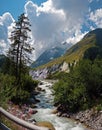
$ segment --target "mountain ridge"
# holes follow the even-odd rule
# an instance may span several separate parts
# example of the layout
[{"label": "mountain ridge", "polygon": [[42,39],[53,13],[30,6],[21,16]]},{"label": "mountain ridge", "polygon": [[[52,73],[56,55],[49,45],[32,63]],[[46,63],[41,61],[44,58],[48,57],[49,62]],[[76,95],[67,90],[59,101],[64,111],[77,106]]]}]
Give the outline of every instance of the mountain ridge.
[{"label": "mountain ridge", "polygon": [[[102,47],[102,30],[101,28],[97,28],[97,29],[91,31],[86,34],[79,42],[74,45],[69,49],[68,49],[64,55],[51,61],[46,64],[42,66],[40,66],[41,68],[53,66],[55,64],[59,64],[65,61],[65,62],[70,63],[68,62],[72,63],[73,61],[77,61],[76,62],[83,58],[88,58],[88,57],[85,56],[85,57],[84,56],[84,54],[86,55],[87,50],[90,48],[94,48],[92,51],[94,52],[91,54],[95,54],[93,53],[95,52],[97,56],[99,52],[101,54],[102,51],[100,51]],[[98,50],[97,51],[97,53],[94,51]]]},{"label": "mountain ridge", "polygon": [[62,43],[61,46],[56,46],[46,50],[40,55],[36,61],[31,64],[32,69],[33,68],[36,68],[37,67],[45,64],[53,60],[54,59],[55,59],[65,54],[67,48],[69,48],[73,45],[72,44],[68,44],[65,42],[66,43]]}]

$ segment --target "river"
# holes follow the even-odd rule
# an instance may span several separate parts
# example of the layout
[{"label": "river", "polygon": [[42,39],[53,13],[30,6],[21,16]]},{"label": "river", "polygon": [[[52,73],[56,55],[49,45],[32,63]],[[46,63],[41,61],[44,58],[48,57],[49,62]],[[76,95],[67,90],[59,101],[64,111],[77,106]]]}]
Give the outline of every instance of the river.
[{"label": "river", "polygon": [[87,129],[83,126],[83,125],[72,120],[64,117],[59,117],[55,114],[52,114],[52,111],[56,108],[53,105],[53,98],[54,98],[52,94],[52,85],[53,83],[46,81],[40,81],[43,83],[38,86],[44,91],[39,92],[41,93],[39,94],[35,97],[41,101],[38,104],[37,102],[37,106],[36,110],[38,111],[37,113],[33,115],[33,118],[37,121],[48,121],[52,123],[56,130],[89,130]]}]

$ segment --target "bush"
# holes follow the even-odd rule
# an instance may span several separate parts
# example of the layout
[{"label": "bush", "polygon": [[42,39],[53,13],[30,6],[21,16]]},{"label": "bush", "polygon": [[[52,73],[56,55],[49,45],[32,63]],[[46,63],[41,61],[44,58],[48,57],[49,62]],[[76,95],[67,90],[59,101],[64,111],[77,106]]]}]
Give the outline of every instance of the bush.
[{"label": "bush", "polygon": [[17,85],[15,91],[11,100],[16,103],[21,103],[22,101],[22,103],[27,101],[27,100],[30,96],[33,91],[34,91],[36,86],[38,85],[38,81],[32,79],[32,77],[28,75],[22,75],[22,79],[20,83],[18,84]]},{"label": "bush", "polygon": [[33,79],[28,75],[23,75],[22,77],[22,81],[18,84],[17,85],[16,78],[13,76],[11,76],[7,74],[6,75],[2,74],[0,74],[0,99],[2,99],[1,101],[3,105],[3,102],[5,102],[9,100],[11,100],[16,103],[18,103],[26,101],[30,96],[31,92],[33,92],[38,83],[38,81],[31,80]]},{"label": "bush", "polygon": [[15,84],[15,77],[7,75],[1,74],[0,75],[0,99],[2,99],[1,102],[2,103],[7,101],[11,99],[14,92],[15,86],[14,88]]},{"label": "bush", "polygon": [[38,84],[38,81],[37,80],[33,80],[31,76],[27,75],[22,75],[22,79],[20,84],[21,88],[31,93],[35,88]]},{"label": "bush", "polygon": [[96,105],[98,99],[101,98],[102,92],[102,60],[98,59],[97,59],[93,62],[89,60],[86,60],[80,61],[72,71],[70,71],[70,73],[64,76],[59,76],[61,79],[55,84],[53,88],[54,90],[55,99],[55,103],[58,103],[62,105],[63,107],[72,112],[75,112],[81,109],[82,110],[84,110],[93,106],[94,105]]},{"label": "bush", "polygon": [[64,72],[60,72],[58,71],[54,73],[49,75],[47,78],[50,79],[66,79],[68,77],[68,73]]}]

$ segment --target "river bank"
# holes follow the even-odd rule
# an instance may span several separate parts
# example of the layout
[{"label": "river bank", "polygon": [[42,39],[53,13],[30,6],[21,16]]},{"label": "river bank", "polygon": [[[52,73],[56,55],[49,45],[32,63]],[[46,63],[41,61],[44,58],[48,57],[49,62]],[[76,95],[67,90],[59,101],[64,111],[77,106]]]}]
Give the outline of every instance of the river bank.
[{"label": "river bank", "polygon": [[102,130],[102,111],[97,111],[93,109],[89,109],[91,110],[81,111],[77,113],[72,115],[72,119],[73,118],[81,122],[82,123],[83,123],[89,127],[93,130]]},{"label": "river bank", "polygon": [[[6,111],[18,118],[31,123],[35,123],[36,121],[33,119],[31,119],[32,114],[35,114],[37,111],[33,109],[30,105],[26,104],[18,105],[16,103],[16,105],[10,101],[5,105],[7,106]],[[2,120],[5,125],[6,125],[13,130],[27,130],[27,129],[19,125],[18,125],[14,122],[8,119],[3,116],[2,117],[3,120]]]},{"label": "river bank", "polygon": [[[24,105],[16,105],[11,102],[11,103],[8,104],[8,106],[7,111],[13,115],[17,117],[26,121],[30,122],[30,119],[33,113],[34,115],[37,111],[33,109],[30,105],[22,104]],[[33,121],[32,120],[32,122],[33,122]]]},{"label": "river bank", "polygon": [[[42,125],[46,126],[47,124],[47,127],[50,121],[46,120],[46,119],[50,117],[48,116],[52,116],[53,118],[54,119],[53,121],[54,123],[54,120],[56,121],[57,121],[56,124],[58,123],[58,125],[59,125],[59,121],[61,122],[60,127],[62,127],[62,124],[63,124],[63,128],[61,129],[67,130],[66,128],[69,127],[75,127],[75,130],[79,130],[81,127],[81,130],[83,130],[82,125],[78,122],[77,122],[74,120],[73,119],[75,115],[71,117],[70,116],[70,120],[68,117],[68,121],[66,117],[69,115],[66,115],[63,113],[60,118],[60,120],[57,118],[56,117],[56,115],[59,116],[58,114],[58,110],[56,114],[56,112],[53,112],[56,110],[52,110],[47,108],[48,109],[43,110],[43,111],[40,109],[41,112],[40,115],[40,117],[42,112],[44,112],[45,116],[39,118],[41,118],[41,125],[44,126]],[[23,104],[22,106],[16,105],[11,102],[8,105],[7,111],[15,116],[28,122],[33,123],[37,125],[38,125],[40,124],[36,124],[38,120],[36,117],[37,120],[34,120],[36,119],[31,117],[35,117],[39,115],[38,114],[39,109],[38,111],[35,109],[31,108],[31,106],[29,105]],[[12,122],[11,121],[11,125],[13,125],[13,128],[16,130],[16,129],[23,130],[27,130],[27,129],[20,126]],[[71,125],[65,123],[68,122],[73,126],[69,126]],[[56,126],[58,127],[55,127],[59,130],[59,126]],[[74,130],[74,128],[71,128],[71,130]],[[67,125],[64,126],[64,123]],[[65,118],[65,119],[63,118],[64,116]],[[55,117],[57,119],[55,120]],[[83,123],[85,122],[80,122]],[[52,127],[51,125],[50,127]],[[88,128],[87,130],[89,130]],[[35,105],[36,107],[36,104]]]},{"label": "river bank", "polygon": [[76,121],[81,123],[88,127],[90,130],[102,130],[102,111],[98,111],[94,108],[83,111],[78,112],[73,114],[74,113],[65,112],[64,114],[61,109],[62,108],[57,107],[56,111],[57,109],[57,114],[58,116],[70,118],[75,120]]},{"label": "river bank", "polygon": [[39,93],[40,94],[36,95],[36,99],[40,100],[41,101],[36,104],[37,108],[36,109],[38,112],[35,114],[34,114],[32,118],[33,118],[37,121],[48,121],[52,123],[56,130],[90,130],[84,126],[84,123],[83,125],[70,118],[63,117],[59,117],[56,112],[54,114],[54,110],[57,108],[54,106],[53,99],[54,101],[52,86],[54,82],[55,82],[57,81],[46,80],[42,80],[39,84],[38,89],[37,87],[37,91],[39,91]]},{"label": "river bank", "polygon": [[[56,130],[69,130],[67,129],[74,130],[90,130],[88,129],[95,130],[102,130],[102,122],[101,124],[102,118],[102,113],[101,111],[99,112],[94,109],[83,111],[80,112],[75,114],[69,113],[65,113],[61,112],[61,109],[59,112],[59,109],[53,106],[52,102],[53,100],[53,98],[51,90],[52,82],[47,81],[47,82],[44,81],[40,83],[37,89],[36,99],[40,102],[37,102],[31,106],[29,105],[23,104],[25,105],[20,106],[12,104],[12,102],[11,101],[8,105],[8,111],[12,114],[26,121],[30,122],[35,123],[39,121],[48,121],[52,123],[55,127]],[[18,129],[21,130],[27,130],[23,128],[24,129],[20,128]],[[85,128],[84,129],[84,125],[89,126]],[[57,109],[57,111],[55,112],[52,110]],[[83,125],[83,126],[80,124],[81,122]],[[61,117],[58,117],[59,116]]]}]

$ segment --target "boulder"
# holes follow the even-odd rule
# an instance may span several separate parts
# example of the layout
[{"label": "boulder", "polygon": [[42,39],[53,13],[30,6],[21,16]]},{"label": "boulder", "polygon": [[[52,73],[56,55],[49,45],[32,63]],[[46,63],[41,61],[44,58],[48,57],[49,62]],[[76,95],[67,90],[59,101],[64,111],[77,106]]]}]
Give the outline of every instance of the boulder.
[{"label": "boulder", "polygon": [[57,108],[56,110],[55,108],[54,111],[53,109],[51,113],[53,114],[57,114],[58,112]]},{"label": "boulder", "polygon": [[35,125],[45,127],[49,128],[51,130],[55,130],[54,126],[49,122],[47,121],[44,121],[40,122],[36,122]]},{"label": "boulder", "polygon": [[42,88],[38,87],[37,88],[36,87],[37,91],[42,91]]},{"label": "boulder", "polygon": [[36,122],[36,120],[32,118],[31,118],[27,120],[28,122],[33,123],[35,124]]},{"label": "boulder", "polygon": [[30,107],[28,112],[31,114],[36,114],[37,112],[38,111],[31,108]]},{"label": "boulder", "polygon": [[33,108],[37,108],[37,107],[35,104],[31,104],[30,107]]}]

